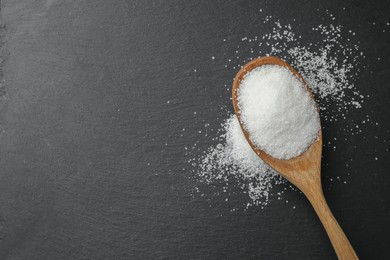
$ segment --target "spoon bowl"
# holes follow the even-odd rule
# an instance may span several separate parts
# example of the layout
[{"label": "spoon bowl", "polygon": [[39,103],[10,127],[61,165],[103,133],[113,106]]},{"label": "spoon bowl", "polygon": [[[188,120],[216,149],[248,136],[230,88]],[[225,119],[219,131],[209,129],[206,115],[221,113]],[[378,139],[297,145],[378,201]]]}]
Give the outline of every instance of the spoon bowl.
[{"label": "spoon bowl", "polygon": [[278,159],[271,156],[255,145],[251,140],[249,134],[244,127],[241,117],[240,109],[238,105],[238,91],[241,82],[245,75],[252,70],[263,65],[276,65],[288,68],[303,84],[314,102],[314,97],[302,76],[296,71],[286,62],[276,57],[268,56],[253,60],[242,67],[242,68],[237,74],[233,82],[232,95],[234,110],[245,137],[253,150],[261,159],[302,191],[308,199],[312,205],[320,219],[327,233],[339,259],[358,259],[354,250],[329,208],[323,194],[321,182],[321,166],[322,144],[322,130],[319,131],[317,140],[312,143],[305,152],[293,158],[286,160]]}]

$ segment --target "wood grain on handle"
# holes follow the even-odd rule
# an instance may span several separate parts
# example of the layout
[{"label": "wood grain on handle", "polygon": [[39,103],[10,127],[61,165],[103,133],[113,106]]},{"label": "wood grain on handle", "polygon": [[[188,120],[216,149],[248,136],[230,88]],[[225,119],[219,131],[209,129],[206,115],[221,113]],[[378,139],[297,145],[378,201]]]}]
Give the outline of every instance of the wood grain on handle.
[{"label": "wood grain on handle", "polygon": [[337,221],[331,211],[326,201],[322,190],[320,182],[319,185],[315,185],[310,189],[304,192],[306,196],[312,205],[316,212],[325,229],[332,244],[337,255],[338,259],[345,260],[350,260],[359,259],[354,250],[348,239],[339,225]]}]

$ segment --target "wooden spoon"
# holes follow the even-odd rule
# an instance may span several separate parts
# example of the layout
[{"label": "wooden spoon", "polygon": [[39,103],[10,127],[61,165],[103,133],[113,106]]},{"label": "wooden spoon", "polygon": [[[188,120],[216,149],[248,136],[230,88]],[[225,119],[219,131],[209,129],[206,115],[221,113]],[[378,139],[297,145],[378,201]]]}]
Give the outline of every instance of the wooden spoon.
[{"label": "wooden spoon", "polygon": [[263,151],[252,143],[248,133],[243,126],[240,116],[240,109],[238,105],[238,91],[241,81],[245,74],[257,67],[264,65],[277,65],[286,67],[296,76],[302,81],[314,101],[314,98],[309,88],[301,75],[297,72],[286,62],[278,58],[269,56],[256,59],[246,64],[237,74],[234,80],[232,93],[234,109],[246,139],[252,148],[260,158],[297,187],[304,193],[312,205],[320,219],[328,235],[336,253],[339,259],[358,259],[358,258],[352,246],[331,212],[324,197],[321,184],[321,171],[322,133],[320,129],[319,137],[305,152],[298,156],[288,160],[283,160],[274,158]]}]

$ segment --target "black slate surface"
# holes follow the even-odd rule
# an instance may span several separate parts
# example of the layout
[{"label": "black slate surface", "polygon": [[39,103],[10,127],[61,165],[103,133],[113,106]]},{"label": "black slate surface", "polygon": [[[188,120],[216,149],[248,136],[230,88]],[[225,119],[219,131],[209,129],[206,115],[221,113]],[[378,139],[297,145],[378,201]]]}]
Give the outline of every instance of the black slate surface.
[{"label": "black slate surface", "polygon": [[[354,30],[366,57],[367,67],[357,80],[357,88],[365,95],[370,94],[362,109],[352,112],[350,120],[358,120],[368,113],[378,126],[366,125],[362,135],[351,136],[348,141],[337,141],[337,151],[324,147],[323,185],[328,202],[361,259],[388,259],[390,238],[390,185],[388,144],[389,130],[390,33],[389,1],[201,1],[195,2],[173,1],[150,1],[2,0],[2,21],[6,26],[6,40],[1,55],[8,58],[1,66],[9,99],[0,113],[0,123],[4,129],[0,145],[0,259],[334,259],[335,255],[326,235],[309,203],[298,192],[288,191],[285,196],[297,209],[284,202],[275,201],[262,210],[253,206],[246,211],[230,212],[230,207],[244,203],[240,196],[227,204],[214,197],[212,201],[188,196],[193,186],[184,148],[198,141],[200,146],[209,147],[208,139],[197,135],[206,120],[216,129],[226,117],[218,107],[231,104],[223,84],[229,84],[236,71],[225,68],[221,57],[234,50],[241,37],[257,33],[264,26],[259,22],[267,15],[277,16],[284,24],[296,19],[298,32],[306,36],[309,43],[311,26],[321,23],[327,10],[336,17],[335,23]],[[324,141],[338,133],[344,122],[325,124]],[[342,175],[349,182],[345,185],[330,183],[329,178]],[[232,44],[220,44],[225,37]],[[187,129],[185,135],[181,137],[183,127]]]}]

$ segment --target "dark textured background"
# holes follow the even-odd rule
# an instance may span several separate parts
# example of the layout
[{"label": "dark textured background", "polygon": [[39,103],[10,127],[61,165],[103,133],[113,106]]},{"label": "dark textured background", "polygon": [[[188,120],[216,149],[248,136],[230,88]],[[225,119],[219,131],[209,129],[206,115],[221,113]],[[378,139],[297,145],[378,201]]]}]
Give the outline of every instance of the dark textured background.
[{"label": "dark textured background", "polygon": [[[228,204],[189,196],[193,184],[183,150],[197,141],[206,148],[210,145],[197,134],[207,121],[216,129],[226,116],[219,108],[222,104],[230,107],[230,101],[223,85],[229,84],[236,71],[224,68],[224,60],[217,58],[233,52],[243,36],[259,34],[261,19],[271,14],[288,24],[295,18],[296,29],[310,41],[310,28],[322,22],[327,9],[346,30],[353,29],[367,58],[367,68],[357,80],[357,87],[364,95],[371,94],[361,110],[352,111],[349,119],[356,121],[369,113],[379,126],[367,125],[363,127],[364,133],[336,143],[336,152],[325,146],[323,171],[325,194],[331,208],[362,259],[388,259],[390,239],[390,181],[388,148],[390,72],[389,1],[210,1],[186,2],[182,1],[68,0],[2,0],[2,19],[7,28],[7,40],[1,55],[8,57],[2,67],[9,99],[0,114],[0,123],[5,131],[0,143],[0,259],[7,259],[318,259],[335,259],[335,254],[322,227],[306,199],[299,192],[289,191],[284,195],[291,203],[276,200],[263,210],[253,206],[246,211],[230,212],[230,208],[245,202],[240,196]],[[325,123],[324,141],[339,134],[345,123]],[[348,180],[347,184],[332,183],[328,180],[336,175]],[[229,39],[229,44],[220,45],[223,38]],[[181,128],[187,129],[183,138]],[[295,211],[289,204],[297,205]]]}]

